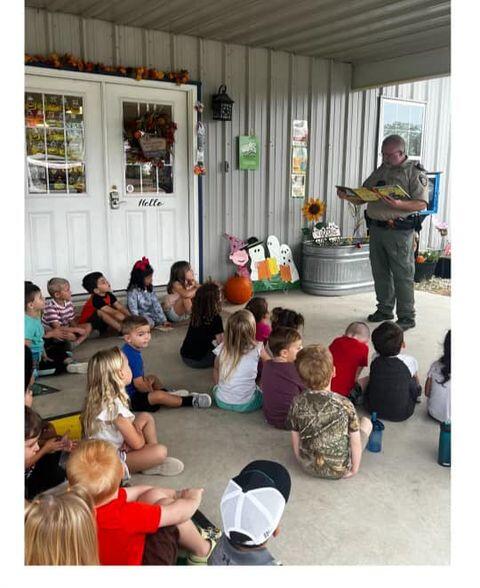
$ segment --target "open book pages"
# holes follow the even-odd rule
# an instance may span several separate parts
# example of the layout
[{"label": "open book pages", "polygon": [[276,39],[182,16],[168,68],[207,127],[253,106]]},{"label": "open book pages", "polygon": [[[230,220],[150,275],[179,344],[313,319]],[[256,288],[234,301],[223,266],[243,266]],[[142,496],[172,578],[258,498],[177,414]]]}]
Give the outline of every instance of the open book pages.
[{"label": "open book pages", "polygon": [[380,186],[373,188],[360,187],[358,188],[352,188],[340,186],[336,186],[336,188],[347,193],[348,196],[356,196],[367,202],[373,202],[379,200],[380,196],[390,196],[396,199],[410,199],[409,195],[400,185],[389,185],[387,186]]}]

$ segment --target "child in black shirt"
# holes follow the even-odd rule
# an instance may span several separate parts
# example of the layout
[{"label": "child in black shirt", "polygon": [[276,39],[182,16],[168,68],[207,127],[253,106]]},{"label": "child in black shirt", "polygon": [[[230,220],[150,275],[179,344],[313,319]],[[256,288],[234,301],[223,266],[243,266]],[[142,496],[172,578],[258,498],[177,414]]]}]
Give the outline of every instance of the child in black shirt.
[{"label": "child in black shirt", "polygon": [[213,366],[215,357],[213,353],[214,347],[223,341],[223,323],[220,315],[221,309],[221,293],[218,285],[213,282],[207,282],[198,289],[192,304],[192,312],[188,331],[180,351],[181,357],[186,365],[193,368],[201,369]]}]

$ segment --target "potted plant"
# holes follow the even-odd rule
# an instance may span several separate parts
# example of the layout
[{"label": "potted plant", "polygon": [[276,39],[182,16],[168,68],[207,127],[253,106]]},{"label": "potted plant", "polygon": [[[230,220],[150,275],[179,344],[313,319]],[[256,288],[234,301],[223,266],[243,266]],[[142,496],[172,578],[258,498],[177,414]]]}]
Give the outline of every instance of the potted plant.
[{"label": "potted plant", "polygon": [[302,229],[304,240],[302,244],[302,272],[301,287],[305,292],[316,295],[334,296],[369,291],[373,288],[373,278],[369,258],[369,251],[368,238],[359,236],[362,220],[360,207],[349,203],[349,209],[354,221],[354,230],[351,237],[342,237],[338,226],[333,223],[319,222],[325,213],[325,203],[317,199],[311,199],[303,206],[303,215],[310,224]]},{"label": "potted plant", "polygon": [[437,263],[439,259],[441,251],[437,250],[426,250],[419,253],[416,258],[415,263],[415,270],[414,281],[418,283],[422,281],[427,280],[433,277]]}]

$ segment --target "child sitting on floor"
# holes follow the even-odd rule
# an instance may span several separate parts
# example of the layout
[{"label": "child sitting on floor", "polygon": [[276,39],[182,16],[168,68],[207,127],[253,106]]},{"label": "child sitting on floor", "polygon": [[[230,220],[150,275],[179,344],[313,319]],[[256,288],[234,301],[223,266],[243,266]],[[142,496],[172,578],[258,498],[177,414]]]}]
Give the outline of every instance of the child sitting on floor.
[{"label": "child sitting on floor", "polygon": [[320,478],[335,479],[351,477],[357,473],[359,469],[363,450],[366,446],[372,427],[370,419],[363,417],[359,421],[353,404],[346,398],[330,391],[331,380],[335,373],[332,356],[328,349],[320,345],[309,345],[297,354],[296,364],[298,372],[308,389],[294,399],[288,415],[287,424],[291,432],[293,451],[298,461],[305,471]]},{"label": "child sitting on floor", "polygon": [[255,336],[256,340],[265,344],[267,341],[272,329],[268,321],[269,314],[267,301],[261,297],[254,297],[246,304],[245,309],[251,311],[256,321],[256,334]]},{"label": "child sitting on floor", "polygon": [[304,319],[303,315],[291,309],[284,308],[280,307],[275,307],[272,311],[270,317],[272,330],[278,327],[287,327],[295,329],[298,331],[304,327]]},{"label": "child sitting on floor", "polygon": [[192,312],[187,333],[180,350],[181,358],[188,367],[199,369],[208,368],[214,365],[215,356],[213,352],[214,348],[223,341],[223,323],[220,314],[222,308],[221,299],[221,292],[219,286],[213,282],[207,282],[198,289],[192,303]]},{"label": "child sitting on floor", "polygon": [[236,476],[229,481],[221,500],[221,511],[224,535],[220,539],[208,561],[208,565],[216,566],[225,565],[281,565],[269,552],[266,545],[271,536],[276,537],[279,533],[279,527],[283,512],[290,495],[291,481],[288,471],[280,463],[264,460],[258,460],[250,463]]},{"label": "child sitting on floor", "polygon": [[96,525],[93,512],[93,501],[86,491],[81,487],[75,486],[59,494],[52,494],[40,496],[26,507],[25,514],[25,565],[99,565]]},{"label": "child sitting on floor", "polygon": [[235,312],[228,318],[223,342],[214,351],[216,356],[213,376],[215,385],[213,391],[216,403],[220,408],[237,412],[250,412],[262,407],[262,394],[256,383],[258,364],[260,357],[264,362],[271,359],[265,350],[262,343],[255,341],[255,319],[250,311],[243,309]]},{"label": "child sitting on floor", "polygon": [[[41,376],[60,374],[66,371],[70,373],[85,373],[87,364],[75,362],[67,351],[65,342],[60,340],[64,334],[63,327],[52,328],[46,334],[40,317],[46,304],[40,289],[31,282],[25,281],[25,320],[24,324],[25,334],[25,344],[31,349],[34,366],[34,374]],[[43,341],[47,338],[47,344]]]},{"label": "child sitting on floor", "polygon": [[69,282],[65,279],[56,277],[50,279],[47,284],[47,289],[51,298],[45,302],[45,308],[42,319],[42,322],[46,330],[62,327],[65,334],[63,338],[77,346],[87,339],[92,331],[91,323],[86,323],[82,325],[78,325],[76,319],[75,310],[72,303],[72,295]]},{"label": "child sitting on floor", "polygon": [[365,407],[371,412],[376,412],[378,417],[397,422],[406,420],[414,413],[415,404],[421,393],[421,387],[418,380],[418,363],[414,357],[401,353],[405,347],[404,332],[398,325],[390,321],[385,321],[372,332],[372,342],[376,352],[370,367],[369,379],[365,392]]},{"label": "child sitting on floor", "polygon": [[192,301],[200,285],[195,280],[192,268],[187,261],[178,261],[171,266],[170,277],[167,287],[167,295],[165,298],[163,306],[168,320],[173,323],[188,320],[190,317],[192,306]]},{"label": "child sitting on floor", "polygon": [[285,429],[288,412],[294,397],[303,391],[305,386],[298,374],[295,363],[298,352],[302,349],[302,339],[297,330],[286,327],[279,327],[272,332],[268,340],[269,349],[273,355],[273,359],[265,364],[262,373],[260,386],[263,394],[263,411],[266,421],[277,428]]},{"label": "child sitting on floor", "polygon": [[[62,484],[66,478],[64,469],[60,465],[60,459],[63,451],[71,451],[75,446],[67,437],[59,438],[54,431],[52,437],[51,424],[48,428],[42,418],[33,410],[25,405],[25,454],[24,458],[25,474],[25,499],[30,500],[40,493]],[[44,435],[47,430],[48,435]]]},{"label": "child sitting on floor", "polygon": [[132,315],[145,317],[152,328],[157,326],[162,328],[162,330],[170,330],[172,326],[168,322],[162,307],[156,294],[153,288],[153,269],[148,259],[142,256],[142,259],[136,262],[133,267],[131,272],[130,279],[127,289],[127,307]]},{"label": "child sitting on floor", "polygon": [[189,552],[187,564],[205,564],[215,545],[214,539],[204,539],[190,519],[200,505],[203,489],[192,488],[180,491],[158,488],[144,485],[120,488],[124,468],[113,446],[105,441],[88,441],[82,443],[66,464],[69,484],[80,484],[90,493],[95,504],[100,564],[105,565],[175,565],[179,545]]},{"label": "child sitting on floor", "polygon": [[440,359],[432,363],[428,373],[425,385],[425,395],[427,398],[427,406],[429,414],[435,419],[441,422],[450,421],[451,417],[451,394],[450,390],[451,384],[451,329],[446,334],[443,344],[443,354]]},{"label": "child sitting on floor", "polygon": [[130,398],[132,410],[137,412],[141,411],[154,412],[162,405],[174,408],[185,406],[200,408],[208,408],[211,404],[211,397],[207,394],[190,393],[185,390],[168,392],[155,374],[144,376],[144,368],[142,354],[142,350],[148,346],[151,338],[149,321],[144,316],[130,316],[123,321],[122,328],[125,344],[121,349],[127,358],[132,375],[132,382],[125,387]]},{"label": "child sitting on floor", "polygon": [[131,473],[140,472],[149,475],[177,475],[183,471],[183,463],[178,459],[167,457],[167,447],[158,443],[155,424],[151,414],[144,412],[133,414],[129,408],[129,398],[125,388],[132,380],[132,375],[127,358],[117,346],[112,348],[100,351],[93,355],[88,364],[87,381],[87,394],[81,418],[83,436],[87,438],[99,439],[111,442],[120,453]]},{"label": "child sitting on floor", "polygon": [[83,307],[79,321],[81,324],[90,323],[92,328],[100,332],[101,334],[106,332],[109,327],[120,334],[121,330],[121,324],[126,317],[130,316],[130,312],[119,302],[114,294],[110,291],[111,285],[101,272],[92,272],[83,277],[82,285],[91,295]]},{"label": "child sitting on floor", "polygon": [[24,402],[25,406],[31,407],[33,402],[33,392],[32,388],[34,383],[34,367],[32,353],[30,348],[26,345],[24,345]]},{"label": "child sitting on floor", "polygon": [[333,340],[328,349],[332,353],[336,376],[332,379],[331,390],[349,398],[357,383],[366,385],[366,381],[359,382],[359,376],[363,368],[368,366],[368,355],[369,351],[368,344],[370,337],[370,331],[367,325],[363,322],[353,322],[347,327],[344,335]]}]

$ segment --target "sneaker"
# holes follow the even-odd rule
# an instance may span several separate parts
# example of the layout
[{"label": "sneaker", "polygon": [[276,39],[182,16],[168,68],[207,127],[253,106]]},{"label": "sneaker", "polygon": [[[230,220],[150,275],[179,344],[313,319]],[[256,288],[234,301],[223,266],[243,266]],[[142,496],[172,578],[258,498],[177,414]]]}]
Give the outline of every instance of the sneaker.
[{"label": "sneaker", "polygon": [[139,473],[146,475],[175,476],[180,474],[184,470],[184,466],[183,462],[176,458],[171,457],[167,457],[163,463],[159,465],[144,470]]},{"label": "sneaker", "polygon": [[193,398],[192,401],[192,406],[196,408],[208,408],[212,405],[212,400],[209,394],[192,393]]},{"label": "sneaker", "polygon": [[391,320],[395,317],[394,316],[393,314],[387,314],[377,310],[372,314],[368,315],[367,320],[370,322],[382,322],[387,320]]},{"label": "sneaker", "polygon": [[396,324],[404,331],[415,327],[416,325],[415,321],[412,319],[397,319]]},{"label": "sneaker", "polygon": [[173,326],[163,325],[158,325],[154,327],[154,331],[155,330],[162,332],[171,332],[174,328]]},{"label": "sneaker", "polygon": [[188,390],[184,389],[173,390],[173,389],[166,388],[166,391],[173,395],[179,396],[183,397],[192,395]]},{"label": "sneaker", "polygon": [[68,364],[66,367],[66,371],[69,373],[80,374],[87,374],[88,364],[87,362],[73,362]]},{"label": "sneaker", "polygon": [[207,539],[210,543],[210,547],[209,551],[206,556],[202,557],[203,556],[198,556],[190,553],[187,558],[187,565],[207,565],[207,562],[213,551],[216,545],[216,541],[213,539]]},{"label": "sneaker", "polygon": [[212,539],[218,541],[222,535],[222,531],[217,527],[199,510],[198,510],[192,515],[191,519],[192,521],[203,538],[208,539]]}]

